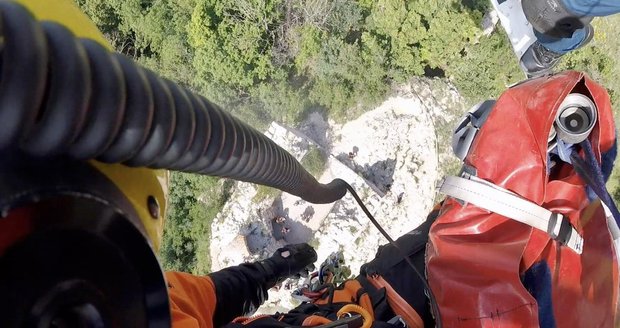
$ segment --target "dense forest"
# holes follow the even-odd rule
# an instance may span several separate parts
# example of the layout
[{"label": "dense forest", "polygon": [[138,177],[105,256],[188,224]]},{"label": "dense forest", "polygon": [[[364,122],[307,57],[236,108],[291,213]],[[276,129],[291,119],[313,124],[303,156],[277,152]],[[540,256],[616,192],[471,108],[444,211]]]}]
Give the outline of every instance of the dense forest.
[{"label": "dense forest", "polygon": [[353,117],[383,99],[392,84],[404,82],[412,76],[428,74],[451,77],[469,97],[494,95],[508,84],[519,80],[522,76],[515,63],[506,66],[510,53],[494,51],[499,48],[508,49],[501,33],[480,43],[480,22],[487,1],[464,3],[456,1],[419,0],[415,1],[287,0],[78,0],[79,4],[108,37],[116,49],[132,57],[144,65],[201,93],[256,126],[263,126],[274,120],[293,123],[299,120],[310,110],[321,110],[333,118],[343,120]]},{"label": "dense forest", "polygon": [[[524,79],[501,28],[488,36],[482,34],[481,21],[490,4],[487,0],[178,0],[75,0],[99,27],[116,49],[149,68],[204,95],[253,126],[262,129],[273,120],[293,125],[299,122],[310,112],[318,112],[340,122],[354,118],[383,100],[393,87],[415,76],[429,76],[449,79],[469,103],[496,96],[509,85]],[[225,201],[230,185],[216,179],[182,174],[172,174],[171,204],[161,256],[166,268],[201,273],[209,271],[208,238],[211,221]],[[596,44],[566,57],[562,67],[584,69],[609,87],[615,104],[620,87],[616,79],[618,67],[610,51],[618,51],[608,41]],[[597,26],[602,36],[612,40],[617,33],[612,24]]]}]

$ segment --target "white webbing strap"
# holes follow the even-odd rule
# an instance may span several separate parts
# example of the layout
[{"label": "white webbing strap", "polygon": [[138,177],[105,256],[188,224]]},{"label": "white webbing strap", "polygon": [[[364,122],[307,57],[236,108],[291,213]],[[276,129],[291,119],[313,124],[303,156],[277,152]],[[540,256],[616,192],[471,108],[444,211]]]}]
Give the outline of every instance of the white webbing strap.
[{"label": "white webbing strap", "polygon": [[567,220],[560,213],[554,213],[507,190],[488,182],[473,176],[465,178],[450,176],[445,178],[439,189],[440,192],[452,197],[525,224],[547,233],[555,240],[568,247],[580,255],[583,249],[583,239]]},{"label": "white webbing strap", "polygon": [[620,267],[620,228],[617,224],[610,209],[602,201],[601,204],[605,212],[608,229],[613,239],[613,243],[617,261],[617,263]]}]

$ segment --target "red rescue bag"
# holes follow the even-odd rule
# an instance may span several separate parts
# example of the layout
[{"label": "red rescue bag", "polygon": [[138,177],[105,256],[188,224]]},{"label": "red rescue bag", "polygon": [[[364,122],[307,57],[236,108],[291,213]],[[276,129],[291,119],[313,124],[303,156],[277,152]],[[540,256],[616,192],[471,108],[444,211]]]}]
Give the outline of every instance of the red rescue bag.
[{"label": "red rescue bag", "polygon": [[548,170],[548,141],[559,106],[570,93],[578,93],[589,97],[598,109],[596,124],[588,137],[599,163],[602,155],[615,147],[615,132],[610,101],[606,90],[581,73],[570,71],[556,75],[529,80],[504,92],[493,106],[485,122],[479,129],[464,159],[464,165],[479,179],[505,189],[532,203],[564,217],[583,239],[581,254],[553,239],[549,233],[475,205],[448,197],[430,231],[426,262],[428,279],[445,327],[614,327],[618,293],[618,264],[604,209],[598,199],[589,200],[586,185],[568,162]]}]

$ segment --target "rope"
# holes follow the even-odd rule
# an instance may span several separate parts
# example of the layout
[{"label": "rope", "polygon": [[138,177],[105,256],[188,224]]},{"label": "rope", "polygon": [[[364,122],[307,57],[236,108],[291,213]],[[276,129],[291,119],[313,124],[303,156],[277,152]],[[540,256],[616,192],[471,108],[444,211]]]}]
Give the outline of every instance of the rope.
[{"label": "rope", "polygon": [[360,328],[371,328],[373,321],[373,317],[367,310],[360,306],[355,304],[347,304],[340,309],[337,313],[339,319],[352,312],[357,313],[361,315],[363,319],[363,324]]},{"label": "rope", "polygon": [[573,151],[571,155],[571,160],[577,173],[609,209],[611,212],[616,224],[620,225],[620,213],[615,203],[606,188],[603,174],[601,168],[596,159],[591,143],[587,139],[579,144],[584,151],[584,158],[580,157],[577,151]]},{"label": "rope", "polygon": [[441,328],[442,326],[440,312],[431,289],[425,277],[415,266],[408,256],[398,245],[383,228],[374,217],[367,208],[352,186],[346,183],[346,187],[358,204],[362,210],[373,224],[379,231],[389,242],[393,246],[397,249],[401,256],[421,280],[424,286],[426,293],[430,299],[431,309],[434,315],[436,323],[436,327]]}]

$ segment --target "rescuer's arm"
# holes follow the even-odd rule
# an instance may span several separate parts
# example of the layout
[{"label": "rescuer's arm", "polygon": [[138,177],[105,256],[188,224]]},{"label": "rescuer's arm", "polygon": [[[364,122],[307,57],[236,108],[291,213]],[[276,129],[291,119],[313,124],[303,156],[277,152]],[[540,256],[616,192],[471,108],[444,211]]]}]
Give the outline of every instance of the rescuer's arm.
[{"label": "rescuer's arm", "polygon": [[205,277],[195,276],[188,274],[172,272],[165,273],[169,286],[169,294],[173,318],[174,327],[217,327],[232,321],[235,317],[253,313],[267,298],[267,291],[280,281],[299,273],[316,261],[317,257],[316,253],[312,247],[306,244],[287,245],[277,250],[273,256],[263,261],[243,264],[225,269],[212,273]]}]

